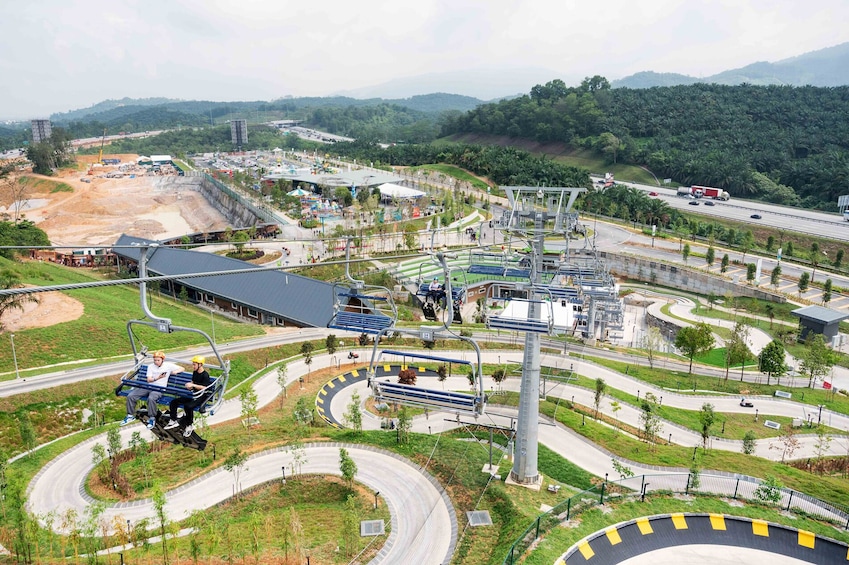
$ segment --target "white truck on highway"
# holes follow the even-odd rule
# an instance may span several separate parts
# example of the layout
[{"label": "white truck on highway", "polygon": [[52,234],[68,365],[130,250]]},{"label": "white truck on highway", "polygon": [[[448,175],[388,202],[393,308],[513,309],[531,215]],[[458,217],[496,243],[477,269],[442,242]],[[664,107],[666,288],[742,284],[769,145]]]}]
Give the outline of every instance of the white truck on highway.
[{"label": "white truck on highway", "polygon": [[717,188],[694,185],[687,187],[680,187],[676,190],[678,196],[699,198],[703,197],[726,201],[730,199],[730,195],[727,191]]}]

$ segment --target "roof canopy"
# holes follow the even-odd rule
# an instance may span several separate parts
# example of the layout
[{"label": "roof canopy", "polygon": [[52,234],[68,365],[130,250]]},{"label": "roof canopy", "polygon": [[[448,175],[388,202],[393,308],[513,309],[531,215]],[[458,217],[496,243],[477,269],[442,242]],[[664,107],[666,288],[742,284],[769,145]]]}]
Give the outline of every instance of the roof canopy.
[{"label": "roof canopy", "polygon": [[425,196],[425,192],[395,184],[385,183],[378,186],[382,197],[387,198],[416,199]]}]

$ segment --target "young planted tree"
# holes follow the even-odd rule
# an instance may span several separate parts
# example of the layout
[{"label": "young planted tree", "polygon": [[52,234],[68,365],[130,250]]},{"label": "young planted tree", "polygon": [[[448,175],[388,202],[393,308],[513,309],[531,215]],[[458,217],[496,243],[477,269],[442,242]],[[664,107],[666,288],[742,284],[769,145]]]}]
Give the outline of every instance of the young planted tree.
[{"label": "young planted tree", "polygon": [[757,436],[753,431],[749,430],[744,436],[742,442],[742,452],[747,455],[751,455],[755,452]]},{"label": "young planted tree", "polygon": [[716,420],[716,414],[714,411],[714,406],[710,403],[703,403],[703,404],[699,413],[700,433],[703,444],[703,449],[707,449],[708,440],[710,436],[712,426],[713,426]]},{"label": "young planted tree", "polygon": [[756,264],[752,263],[747,263],[746,268],[747,272],[746,277],[747,282],[752,282],[755,280],[756,270]]},{"label": "young planted tree", "polygon": [[302,356],[305,364],[308,368],[308,375],[309,373],[309,368],[313,360],[312,354],[314,350],[314,346],[311,342],[307,341],[302,343],[300,350]]},{"label": "young planted tree", "polygon": [[606,389],[606,384],[603,378],[597,378],[595,382],[594,401],[595,415],[595,419],[598,420],[598,414],[601,401],[605,395]]},{"label": "young planted tree", "polygon": [[713,246],[709,246],[705,254],[705,260],[708,267],[711,267],[715,261],[715,250]]},{"label": "young planted tree", "polygon": [[656,358],[656,354],[660,351],[663,343],[663,337],[659,328],[653,326],[648,328],[648,330],[643,338],[643,347],[646,352],[647,359],[651,368],[653,368],[653,364]]},{"label": "young planted tree", "polygon": [[823,285],[822,300],[823,304],[825,305],[829,303],[832,297],[833,282],[831,278],[827,278]]},{"label": "young planted tree", "polygon": [[362,419],[363,417],[360,405],[361,399],[358,393],[355,392],[352,396],[343,417],[345,423],[357,432],[362,431]]},{"label": "young planted tree", "polygon": [[325,340],[325,344],[328,354],[333,355],[337,351],[338,345],[338,340],[336,334],[329,334]]},{"label": "young planted tree", "polygon": [[652,392],[647,392],[644,398],[641,402],[641,410],[640,419],[645,440],[652,448],[656,443],[657,436],[662,426],[662,421],[658,412],[659,406],[657,397]]},{"label": "young planted tree", "polygon": [[351,557],[358,551],[358,542],[360,535],[359,529],[360,527],[360,518],[356,502],[356,498],[354,494],[349,494],[346,500],[342,526],[342,541],[341,545],[344,549],[346,559]]},{"label": "young planted tree", "polygon": [[682,251],[682,257],[685,263],[686,264],[691,253],[691,249],[689,243],[685,244],[684,245]]},{"label": "young planted tree", "polygon": [[810,281],[810,276],[807,272],[803,272],[800,276],[798,283],[798,291],[800,296],[808,290]]},{"label": "young planted tree", "polygon": [[229,472],[233,473],[234,479],[234,489],[237,494],[241,491],[240,482],[240,475],[242,471],[247,469],[246,466],[248,456],[237,447],[226,459],[224,463],[224,468]]},{"label": "young planted tree", "polygon": [[416,386],[415,385],[417,381],[417,376],[415,370],[408,368],[399,371],[398,378],[398,383],[412,386]]},{"label": "young planted tree", "polygon": [[506,378],[507,374],[505,368],[499,368],[494,370],[492,374],[492,378],[496,385],[496,389],[500,390],[503,382]]},{"label": "young planted tree", "polygon": [[721,260],[720,271],[722,273],[726,273],[728,269],[728,267],[730,263],[730,259],[728,254],[724,254]]},{"label": "young planted tree", "polygon": [[401,444],[405,444],[409,442],[409,437],[412,427],[412,418],[409,413],[406,406],[402,406],[398,413],[397,441]]},{"label": "young planted tree", "polygon": [[157,520],[159,524],[160,535],[163,554],[163,563],[167,565],[169,561],[166,532],[168,524],[168,519],[165,507],[167,502],[165,492],[160,485],[156,485],[153,490],[152,495],[152,499]]},{"label": "young planted tree", "polygon": [[350,456],[346,449],[340,447],[339,451],[340,461],[340,472],[349,490],[353,490],[353,484],[358,468],[356,463]]},{"label": "young planted tree", "polygon": [[281,398],[281,409],[285,398],[287,398],[287,377],[288,369],[286,363],[281,363],[277,369],[277,375],[276,382],[281,388],[283,395]]},{"label": "young planted tree", "polygon": [[812,388],[816,379],[825,376],[830,370],[836,361],[834,353],[826,344],[825,339],[822,334],[809,334],[807,339],[806,346],[801,355],[799,356],[801,360],[800,367],[801,372],[809,374],[809,381],[808,386]]},{"label": "young planted tree", "polygon": [[675,346],[685,354],[689,359],[689,374],[692,374],[692,370],[693,358],[698,355],[706,353],[713,348],[715,341],[710,327],[705,322],[701,322],[694,326],[689,326],[682,328],[678,332],[675,339]]},{"label": "young planted tree", "polygon": [[779,284],[782,271],[780,265],[776,265],[773,269],[770,276],[770,284],[775,288],[777,288]]},{"label": "young planted tree", "polygon": [[293,412],[293,420],[300,426],[309,426],[313,425],[315,412],[314,413],[313,405],[307,398],[302,396],[296,402]]},{"label": "young planted tree", "polygon": [[776,377],[780,383],[780,379],[787,371],[787,366],[785,362],[785,349],[782,343],[777,340],[773,340],[763,348],[759,356],[759,370],[767,374],[768,378],[767,385],[769,385],[772,377]]},{"label": "young planted tree", "polygon": [[258,414],[258,397],[252,383],[249,383],[241,389],[239,394],[239,398],[241,406],[241,413],[243,425],[247,428],[259,423]]}]

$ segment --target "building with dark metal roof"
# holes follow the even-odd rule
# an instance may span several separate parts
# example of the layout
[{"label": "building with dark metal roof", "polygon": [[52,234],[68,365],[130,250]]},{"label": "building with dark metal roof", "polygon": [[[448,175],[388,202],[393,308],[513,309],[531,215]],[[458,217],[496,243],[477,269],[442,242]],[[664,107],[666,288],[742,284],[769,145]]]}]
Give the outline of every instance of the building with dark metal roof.
[{"label": "building with dark metal roof", "polygon": [[[208,253],[165,247],[159,247],[149,252],[147,267],[149,274],[162,276],[243,269],[257,269],[257,272],[172,280],[162,286],[163,290],[176,296],[186,287],[190,299],[232,316],[269,325],[307,327],[325,327],[333,316],[335,296],[332,284],[287,272],[262,270],[258,266],[242,261]],[[158,243],[147,239],[122,235],[116,243],[115,253],[119,258],[136,264],[140,258],[141,250],[133,247]]]},{"label": "building with dark metal roof", "polygon": [[800,318],[800,339],[805,342],[810,332],[822,334],[828,344],[832,342],[839,332],[839,325],[840,321],[849,318],[849,314],[844,314],[838,311],[820,306],[813,305],[801,308],[792,311],[791,314]]}]

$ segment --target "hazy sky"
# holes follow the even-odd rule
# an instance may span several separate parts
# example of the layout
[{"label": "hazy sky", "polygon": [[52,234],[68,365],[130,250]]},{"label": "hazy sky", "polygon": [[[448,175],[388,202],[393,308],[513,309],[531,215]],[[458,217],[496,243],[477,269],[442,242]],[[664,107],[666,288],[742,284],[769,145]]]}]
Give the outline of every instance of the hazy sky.
[{"label": "hazy sky", "polygon": [[[503,86],[481,79],[464,87],[454,79],[439,89],[486,98],[528,91],[535,84],[559,77],[572,86],[584,77],[599,74],[611,80],[647,70],[705,76],[758,61],[775,61],[849,41],[849,1],[845,0],[549,0],[392,0],[238,0],[5,0],[0,27],[0,118],[31,118],[86,107],[106,99],[153,97],[216,100],[269,100],[288,95],[327,95],[381,84],[394,79],[432,73],[454,72],[456,76],[474,77],[473,69],[504,70]],[[540,79],[517,88],[525,69],[533,67]]]}]

